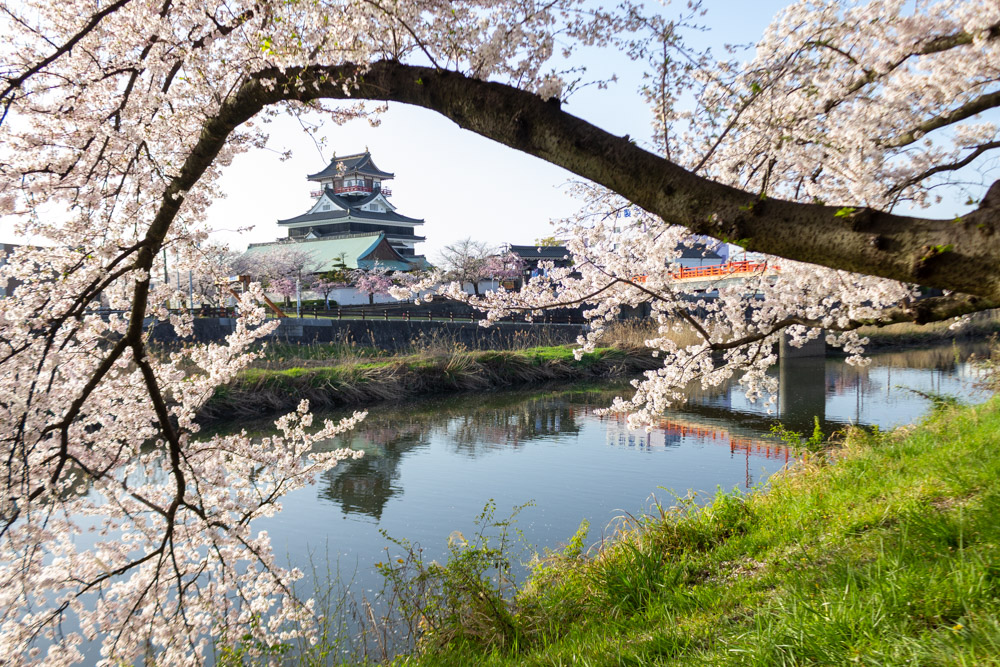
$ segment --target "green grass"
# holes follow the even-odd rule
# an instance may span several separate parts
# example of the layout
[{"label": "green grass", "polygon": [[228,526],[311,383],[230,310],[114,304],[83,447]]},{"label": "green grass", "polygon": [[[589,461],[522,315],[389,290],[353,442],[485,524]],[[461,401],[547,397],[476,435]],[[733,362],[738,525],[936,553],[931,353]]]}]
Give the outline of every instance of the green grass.
[{"label": "green grass", "polygon": [[[691,499],[678,499],[672,507],[656,505],[644,516],[628,518],[602,549],[582,550],[583,534],[575,536],[564,551],[537,560],[530,580],[505,601],[505,633],[485,631],[478,616],[476,633],[459,630],[424,636],[414,654],[397,658],[398,665],[979,665],[1000,664],[1000,398],[979,407],[944,407],[920,425],[890,434],[851,432],[832,464],[815,456],[787,474],[774,478],[768,492],[720,494],[709,506],[698,509]],[[516,641],[497,642],[496,636],[515,637]]]}]

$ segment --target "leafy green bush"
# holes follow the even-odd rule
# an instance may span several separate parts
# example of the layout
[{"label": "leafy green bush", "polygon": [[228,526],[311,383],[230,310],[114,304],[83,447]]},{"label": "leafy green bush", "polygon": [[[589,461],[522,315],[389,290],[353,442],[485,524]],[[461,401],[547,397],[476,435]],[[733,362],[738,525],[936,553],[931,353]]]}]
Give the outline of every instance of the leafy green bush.
[{"label": "leafy green bush", "polygon": [[420,649],[433,650],[454,643],[472,644],[481,650],[510,649],[518,645],[523,633],[513,607],[513,594],[517,589],[514,570],[518,564],[514,559],[518,549],[528,552],[521,531],[515,527],[516,517],[529,503],[515,508],[507,519],[495,519],[496,504],[491,498],[475,521],[476,531],[469,539],[457,530],[449,537],[447,561],[443,564],[423,560],[423,549],[405,539],[392,538],[383,531],[383,535],[400,550],[401,554],[376,565],[384,576],[402,621]]}]

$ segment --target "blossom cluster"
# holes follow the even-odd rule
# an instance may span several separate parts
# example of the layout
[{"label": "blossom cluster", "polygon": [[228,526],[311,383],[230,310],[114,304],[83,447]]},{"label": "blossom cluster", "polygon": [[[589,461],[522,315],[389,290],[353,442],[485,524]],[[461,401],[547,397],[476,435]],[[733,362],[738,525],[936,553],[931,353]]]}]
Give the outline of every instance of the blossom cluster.
[{"label": "blossom cluster", "polygon": [[[832,0],[802,0],[777,17],[749,63],[719,62],[684,46],[680,34],[701,16],[694,2],[674,21],[628,0],[607,11],[584,0],[409,0],[404,2],[139,0],[0,0],[0,212],[17,235],[34,240],[0,265],[0,283],[17,286],[0,307],[0,453],[7,465],[0,492],[0,653],[12,664],[81,662],[84,641],[100,642],[102,664],[134,663],[149,650],[165,665],[206,662],[212,635],[235,638],[251,633],[251,646],[269,646],[309,629],[313,608],[290,592],[298,573],[277,566],[267,535],[253,532],[253,520],[279,510],[281,497],[354,452],[313,453],[313,444],[351,428],[363,415],[314,427],[306,405],[279,421],[278,437],[205,436],[194,418],[206,400],[252,360],[257,342],[277,325],[264,319],[259,284],[240,296],[238,324],[224,342],[165,350],[149,345],[152,331],[167,326],[183,337],[193,332],[192,314],[176,308],[186,296],[178,281],[160,280],[166,258],[209,290],[225,277],[230,257],[209,248],[204,214],[220,192],[219,174],[239,154],[264,145],[270,115],[322,112],[331,122],[378,118],[384,103],[319,101],[319,95],[351,97],[377,65],[428,65],[452,81],[502,82],[547,99],[565,100],[581,82],[579,69],[564,66],[580,48],[612,47],[650,65],[643,93],[653,108],[655,149],[671,163],[756,196],[889,209],[902,201],[930,202],[936,187],[985,162],[999,145],[995,123],[976,115],[998,107],[1000,7],[987,0],[873,1],[844,7]],[[775,389],[767,373],[779,335],[798,343],[823,335],[856,356],[866,342],[852,332],[861,322],[878,321],[916,297],[913,286],[772,258],[740,285],[719,285],[715,300],[673,279],[681,247],[692,242],[687,232],[641,210],[624,222],[614,215],[631,204],[599,186],[581,184],[582,211],[564,230],[574,262],[570,268],[548,267],[521,290],[472,297],[435,275],[389,288],[378,275],[365,290],[463,298],[497,316],[584,304],[592,329],[579,343],[586,351],[624,309],[648,304],[659,331],[647,343],[665,362],[636,383],[634,396],[615,403],[638,426],[681,398],[690,383],[713,386],[737,373],[751,397],[768,397]],[[702,196],[663,192],[678,208],[712,212]],[[508,257],[488,270],[497,277],[519,270]],[[525,124],[510,143],[539,141]],[[274,281],[308,270],[294,262]],[[680,331],[695,333],[697,344],[676,343]],[[566,141],[545,151],[578,151]],[[694,92],[694,110],[679,107]]]}]

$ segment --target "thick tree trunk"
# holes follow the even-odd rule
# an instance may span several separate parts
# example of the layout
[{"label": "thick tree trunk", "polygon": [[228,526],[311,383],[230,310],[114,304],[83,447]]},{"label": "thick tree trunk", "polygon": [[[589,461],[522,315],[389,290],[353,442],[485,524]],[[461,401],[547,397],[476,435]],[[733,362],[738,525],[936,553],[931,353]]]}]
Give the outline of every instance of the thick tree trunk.
[{"label": "thick tree trunk", "polygon": [[716,238],[738,239],[749,249],[816,264],[978,295],[973,309],[1000,303],[1000,236],[996,209],[984,207],[956,220],[937,220],[895,215],[876,211],[768,199],[708,180],[634,145],[629,139],[612,135],[561,110],[558,100],[545,101],[535,95],[509,86],[470,78],[457,73],[382,61],[365,70],[353,66],[317,67],[285,72],[263,72],[260,77],[298,82],[284,96],[304,100],[321,97],[345,98],[344,83],[358,77],[350,97],[404,102],[437,111],[467,129],[560,166],[611,189],[667,221]]},{"label": "thick tree trunk", "polygon": [[705,179],[561,110],[558,100],[545,101],[533,94],[505,85],[477,80],[452,72],[382,61],[365,68],[349,65],[263,70],[252,75],[222,106],[216,116],[207,120],[197,144],[168,188],[140,251],[141,266],[150,264],[184,196],[214,160],[233,130],[269,105],[285,100],[308,101],[321,98],[349,98],[395,101],[421,106],[441,113],[464,128],[560,166],[611,189],[666,221],[717,238],[738,239],[749,249],[816,264],[965,293],[926,301],[919,308],[903,307],[893,316],[899,321],[928,321],[1000,306],[1000,209],[989,196],[980,208],[955,220],[936,220],[771,199],[762,202],[756,195]]}]

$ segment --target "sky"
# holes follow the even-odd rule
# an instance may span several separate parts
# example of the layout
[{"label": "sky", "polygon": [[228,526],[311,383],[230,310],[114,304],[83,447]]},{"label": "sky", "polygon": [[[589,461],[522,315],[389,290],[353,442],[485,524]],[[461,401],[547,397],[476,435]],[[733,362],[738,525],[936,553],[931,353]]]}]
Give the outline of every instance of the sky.
[{"label": "sky", "polygon": [[[428,110],[393,103],[376,129],[363,120],[340,126],[327,121],[318,134],[326,139],[321,150],[293,118],[278,118],[269,127],[269,147],[240,155],[223,173],[220,184],[227,196],[210,207],[208,217],[215,238],[240,251],[249,243],[272,241],[287,234],[275,221],[304,213],[311,207],[313,185],[305,176],[323,169],[333,157],[369,150],[377,166],[396,175],[388,184],[399,213],[426,221],[419,233],[428,239],[416,248],[433,263],[442,247],[467,237],[492,244],[530,244],[553,233],[552,220],[569,216],[578,208],[565,187],[576,176],[546,162],[463,130],[446,118]],[[620,80],[603,91],[593,86],[575,93],[562,108],[610,132],[641,139],[650,135],[650,115],[638,92],[642,74],[641,65],[613,52],[596,50],[581,55],[589,76],[602,77],[615,73]],[[760,36],[776,12],[787,3],[776,1],[704,0],[703,7],[709,11],[702,21],[711,31],[691,34],[687,41],[696,47],[711,46],[717,55],[725,44],[748,43]],[[664,10],[671,18],[681,10],[667,6]],[[280,154],[287,150],[292,156],[284,161]]]}]

